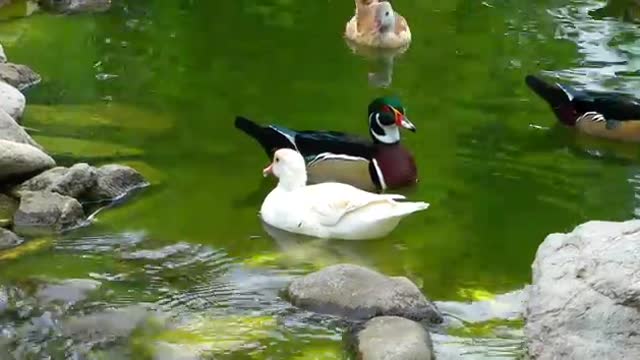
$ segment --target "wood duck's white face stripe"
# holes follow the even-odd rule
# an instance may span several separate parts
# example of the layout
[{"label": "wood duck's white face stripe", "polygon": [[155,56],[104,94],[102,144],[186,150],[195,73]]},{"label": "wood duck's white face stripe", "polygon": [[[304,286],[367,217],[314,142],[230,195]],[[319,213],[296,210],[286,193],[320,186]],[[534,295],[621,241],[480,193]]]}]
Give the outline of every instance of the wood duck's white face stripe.
[{"label": "wood duck's white face stripe", "polygon": [[273,130],[274,130],[286,138],[292,145],[294,147],[296,151],[299,151],[297,147],[297,145],[295,141],[295,138],[289,134],[285,133],[281,131],[275,127],[271,126],[268,126]]},{"label": "wood duck's white face stripe", "polygon": [[582,115],[576,120],[576,124],[581,121],[586,120],[584,121],[599,122],[604,122],[606,121],[605,117],[601,114],[596,112],[587,112]]},{"label": "wood duck's white face stripe", "polygon": [[368,162],[369,160],[365,158],[361,157],[346,155],[342,154],[338,154],[327,152],[319,154],[306,165],[309,167],[315,166],[314,165],[326,160],[338,160],[336,159],[347,161],[357,161]]},{"label": "wood duck's white face stripe", "polygon": [[387,189],[387,187],[381,168],[380,168],[376,159],[372,159],[372,163],[373,163],[380,186],[380,187],[383,191]]},{"label": "wood duck's white face stripe", "polygon": [[[400,141],[400,136],[398,127],[394,124],[390,125],[384,125],[380,123],[380,113],[372,113],[369,117],[370,132],[374,138],[383,143],[388,144],[392,144],[396,143]],[[376,131],[378,128],[383,134]]]}]

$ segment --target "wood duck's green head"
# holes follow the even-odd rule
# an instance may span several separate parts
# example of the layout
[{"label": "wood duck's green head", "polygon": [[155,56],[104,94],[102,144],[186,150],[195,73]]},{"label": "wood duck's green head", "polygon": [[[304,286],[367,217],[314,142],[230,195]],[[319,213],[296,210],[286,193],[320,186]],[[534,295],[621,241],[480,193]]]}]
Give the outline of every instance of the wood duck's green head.
[{"label": "wood duck's green head", "polygon": [[405,110],[398,98],[394,97],[381,97],[373,100],[368,107],[369,131],[374,143],[391,144],[397,144],[400,140],[399,128],[402,127],[415,133],[416,128],[405,115]]}]

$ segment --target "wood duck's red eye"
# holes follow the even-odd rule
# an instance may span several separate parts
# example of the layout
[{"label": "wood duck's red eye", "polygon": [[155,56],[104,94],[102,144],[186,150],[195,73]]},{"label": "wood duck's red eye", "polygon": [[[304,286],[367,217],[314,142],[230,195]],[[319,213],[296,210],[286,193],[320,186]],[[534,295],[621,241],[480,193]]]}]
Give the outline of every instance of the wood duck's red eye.
[{"label": "wood duck's red eye", "polygon": [[391,112],[391,109],[386,105],[385,104],[382,108],[383,111],[386,112]]}]

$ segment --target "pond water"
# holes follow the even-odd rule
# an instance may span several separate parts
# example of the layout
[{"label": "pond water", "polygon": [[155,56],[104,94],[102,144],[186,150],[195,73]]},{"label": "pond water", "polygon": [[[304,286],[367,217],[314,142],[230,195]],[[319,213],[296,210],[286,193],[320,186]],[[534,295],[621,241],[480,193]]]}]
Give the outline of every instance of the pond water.
[{"label": "pond water", "polygon": [[[53,354],[54,358],[145,358],[168,359],[200,352],[217,358],[286,359],[339,359],[346,356],[341,341],[343,328],[333,319],[292,309],[279,293],[293,277],[340,261],[361,264],[390,275],[408,276],[433,300],[459,305],[523,288],[530,280],[530,269],[537,247],[548,233],[567,231],[588,219],[623,220],[635,215],[640,177],[637,147],[585,138],[557,126],[550,110],[524,86],[524,75],[541,72],[596,89],[638,91],[638,27],[591,12],[605,5],[602,1],[510,0],[396,0],[394,5],[410,22],[414,40],[409,50],[392,61],[392,84],[385,88],[373,86],[368,74],[382,65],[352,53],[340,36],[353,11],[353,1],[251,0],[119,0],[106,14],[67,17],[41,14],[0,22],[0,39],[11,61],[27,64],[43,76],[43,83],[27,92],[28,105],[24,123],[61,164],[127,162],[142,171],[153,184],[127,201],[99,212],[93,225],[54,238],[34,239],[32,247],[18,256],[0,258],[0,279],[6,284],[25,287],[36,279],[93,279],[101,282],[100,289],[68,311],[75,316],[140,304],[151,304],[178,324],[172,330],[136,332],[116,341],[98,341],[64,331],[42,338],[32,336],[24,354]],[[273,179],[262,179],[261,171],[268,161],[256,143],[232,127],[235,114],[297,128],[340,130],[367,135],[366,106],[375,96],[398,94],[419,131],[403,134],[403,143],[414,152],[420,173],[420,185],[402,193],[432,203],[428,211],[409,217],[387,238],[370,241],[308,241],[266,232],[257,215],[262,200],[275,184]],[[487,321],[434,335],[438,352],[465,359],[515,358],[521,355],[521,321]],[[160,249],[160,253],[139,252]]]}]

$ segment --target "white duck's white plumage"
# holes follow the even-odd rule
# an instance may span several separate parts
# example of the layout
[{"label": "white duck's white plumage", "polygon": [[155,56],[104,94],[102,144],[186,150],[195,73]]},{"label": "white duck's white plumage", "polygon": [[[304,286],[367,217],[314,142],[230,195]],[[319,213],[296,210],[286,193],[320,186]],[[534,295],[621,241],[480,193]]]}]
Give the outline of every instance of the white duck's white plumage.
[{"label": "white duck's white plumage", "polygon": [[338,183],[324,183],[306,186],[307,177],[304,159],[297,151],[289,149],[281,149],[275,152],[274,161],[264,172],[274,174],[279,180],[277,187],[268,194],[263,203],[260,212],[262,218],[267,224],[282,230],[322,238],[353,240],[361,240],[381,237],[390,233],[398,224],[402,218],[412,213],[427,209],[429,204],[422,202],[399,202],[395,200],[405,199],[403,195],[379,194],[367,192],[346,184]]}]

